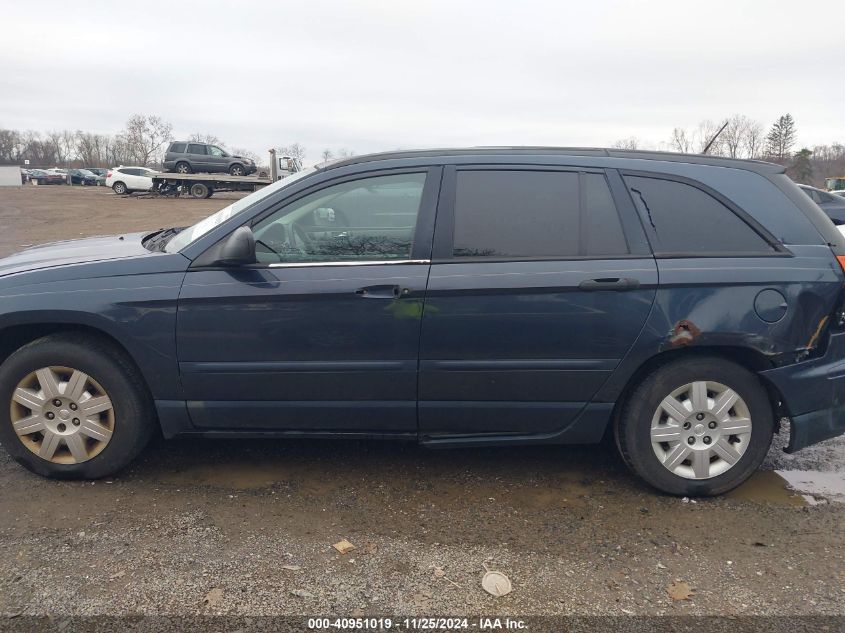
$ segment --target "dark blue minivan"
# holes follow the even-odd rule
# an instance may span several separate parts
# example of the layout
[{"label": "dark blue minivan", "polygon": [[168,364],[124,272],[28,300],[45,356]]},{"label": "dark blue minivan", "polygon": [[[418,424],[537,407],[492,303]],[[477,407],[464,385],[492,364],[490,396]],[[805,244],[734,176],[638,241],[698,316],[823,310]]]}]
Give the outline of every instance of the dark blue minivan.
[{"label": "dark blue minivan", "polygon": [[787,178],[782,167],[768,163],[665,153],[595,149],[490,148],[386,153],[348,159],[298,174],[268,186],[189,228],[63,242],[30,249],[0,262],[0,401],[0,441],[14,458],[37,474],[66,478],[95,478],[112,474],[139,454],[152,433],[217,437],[361,437],[414,440],[430,446],[597,442],[609,431],[629,467],[655,488],[677,495],[716,495],[740,484],[761,464],[775,432],[789,430],[788,452],[845,432],[845,311],[843,307],[843,238],[823,212]]}]

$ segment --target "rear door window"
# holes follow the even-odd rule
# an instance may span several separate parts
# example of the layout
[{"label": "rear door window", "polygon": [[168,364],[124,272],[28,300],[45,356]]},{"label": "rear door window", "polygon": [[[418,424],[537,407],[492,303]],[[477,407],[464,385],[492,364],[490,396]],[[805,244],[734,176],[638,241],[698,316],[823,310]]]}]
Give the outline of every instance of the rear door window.
[{"label": "rear door window", "polygon": [[718,255],[769,254],[776,250],[755,229],[724,203],[700,188],[683,182],[659,178],[627,175],[625,179],[635,203],[640,209],[645,221],[652,226],[657,242],[655,246],[655,254],[687,255],[714,254]]},{"label": "rear door window", "polygon": [[616,256],[625,255],[629,252],[617,211],[603,174],[555,171],[500,170],[462,170],[457,172],[453,257],[528,258],[552,259],[557,258]]},{"label": "rear door window", "polygon": [[202,144],[188,144],[188,153],[192,154],[205,155],[206,153],[206,146]]}]

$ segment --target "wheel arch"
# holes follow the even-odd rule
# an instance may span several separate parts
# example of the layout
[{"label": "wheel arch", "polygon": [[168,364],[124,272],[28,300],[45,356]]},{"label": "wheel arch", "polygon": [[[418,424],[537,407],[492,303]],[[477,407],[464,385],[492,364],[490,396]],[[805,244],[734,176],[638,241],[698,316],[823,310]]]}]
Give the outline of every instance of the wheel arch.
[{"label": "wheel arch", "polygon": [[43,323],[30,323],[10,325],[0,329],[0,366],[4,363],[13,353],[29,343],[49,335],[62,334],[76,334],[89,337],[93,337],[106,342],[124,354],[141,379],[145,390],[145,395],[152,404],[153,396],[146,376],[130,350],[111,334],[103,329],[88,324],[64,322],[45,322]]},{"label": "wheel arch", "polygon": [[714,346],[712,347],[690,347],[664,351],[649,358],[638,367],[628,379],[615,402],[607,432],[613,433],[624,405],[634,390],[646,376],[664,364],[686,358],[720,358],[738,364],[756,375],[767,392],[775,417],[775,432],[779,431],[779,419],[789,415],[779,390],[769,381],[760,376],[759,373],[773,367],[769,358],[757,350],[738,346]]}]

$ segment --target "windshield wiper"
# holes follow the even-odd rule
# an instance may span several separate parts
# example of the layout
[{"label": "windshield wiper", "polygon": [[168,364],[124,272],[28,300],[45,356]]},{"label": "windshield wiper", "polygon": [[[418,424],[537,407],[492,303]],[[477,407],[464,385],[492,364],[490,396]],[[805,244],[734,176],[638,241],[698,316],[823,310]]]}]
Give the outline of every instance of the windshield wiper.
[{"label": "windshield wiper", "polygon": [[149,235],[144,241],[143,245],[147,250],[155,252],[163,252],[167,244],[173,237],[184,229],[184,227],[171,227],[173,228],[162,229]]}]

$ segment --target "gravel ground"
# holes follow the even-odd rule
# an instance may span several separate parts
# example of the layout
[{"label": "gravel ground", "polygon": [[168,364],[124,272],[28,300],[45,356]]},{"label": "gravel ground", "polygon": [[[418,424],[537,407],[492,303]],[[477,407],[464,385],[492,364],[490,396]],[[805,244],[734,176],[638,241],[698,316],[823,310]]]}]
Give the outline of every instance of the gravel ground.
[{"label": "gravel ground", "polygon": [[[39,615],[149,615],[410,614],[745,615],[845,615],[845,506],[834,491],[813,489],[819,471],[835,478],[845,470],[845,442],[840,438],[787,457],[775,445],[763,470],[731,495],[697,502],[662,496],[641,485],[621,464],[610,447],[529,447],[429,451],[410,444],[346,441],[158,441],[121,477],[95,482],[50,482],[23,471],[0,449],[0,484],[4,493],[0,515],[0,617]],[[187,224],[229,203],[234,195],[200,201],[120,198],[103,189],[36,187],[0,191],[0,256],[24,245],[77,236]],[[480,589],[485,566],[508,574],[514,592],[496,599]],[[790,491],[775,470],[805,471],[806,496]],[[344,538],[356,546],[345,555],[331,547]]]}]

